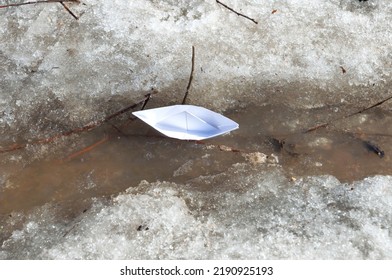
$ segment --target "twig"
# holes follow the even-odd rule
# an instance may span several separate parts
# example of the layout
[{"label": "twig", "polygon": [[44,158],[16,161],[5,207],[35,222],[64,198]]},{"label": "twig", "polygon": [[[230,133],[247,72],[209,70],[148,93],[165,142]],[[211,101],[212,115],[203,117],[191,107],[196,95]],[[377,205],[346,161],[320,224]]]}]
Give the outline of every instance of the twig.
[{"label": "twig", "polygon": [[195,53],[195,49],[193,45],[192,48],[192,58],[191,63],[192,61],[191,70],[191,71],[188,83],[185,94],[183,99],[182,104],[185,104],[189,91],[193,78],[194,67]]},{"label": "twig", "polygon": [[305,131],[304,133],[306,133],[314,131],[320,128],[326,127],[330,124],[328,123],[322,123],[324,124],[320,124],[310,128]]},{"label": "twig", "polygon": [[[106,136],[106,137],[93,144],[86,147],[81,150],[70,155],[63,160],[67,161],[70,160],[74,158],[90,151],[96,147],[112,139],[112,136]],[[119,128],[117,126],[113,125],[111,126],[116,130],[121,134],[126,135],[122,132],[121,128],[123,128],[127,126],[130,122],[135,120],[137,118],[130,118],[128,121]],[[141,110],[145,110],[144,109],[151,97],[151,94],[147,94],[142,106]],[[106,120],[109,120],[114,117],[119,115],[121,111],[123,114],[124,109],[120,111],[106,118]],[[139,104],[141,103],[140,101]]]},{"label": "twig", "polygon": [[61,1],[60,3],[65,9],[69,14],[77,20],[80,18],[76,16],[69,8],[69,7],[64,4],[64,1]]},{"label": "twig", "polygon": [[105,136],[104,138],[97,142],[84,148],[83,149],[76,152],[68,156],[64,159],[64,161],[68,161],[87,152],[91,151],[91,150],[100,145],[107,142],[110,138],[111,137]]},{"label": "twig", "polygon": [[35,4],[50,3],[54,3],[71,2],[79,2],[79,0],[42,0],[40,1],[31,1],[20,3],[16,3],[4,5],[0,5],[0,8],[16,7],[19,6]]},{"label": "twig", "polygon": [[381,105],[391,99],[392,99],[392,96],[389,97],[377,103],[365,108],[360,110],[345,117],[345,118],[353,116],[364,112],[368,110]]},{"label": "twig", "polygon": [[25,148],[28,145],[48,144],[53,142],[60,138],[83,132],[92,130],[99,126],[120,115],[141,105],[146,103],[146,100],[150,99],[152,93],[149,93],[141,100],[116,112],[116,113],[110,115],[102,120],[98,121],[91,122],[83,126],[66,132],[60,133],[50,137],[36,140],[29,143],[18,144],[14,144],[4,149],[0,149],[0,153],[10,152]]},{"label": "twig", "polygon": [[124,108],[111,115],[110,115],[103,120],[102,122],[106,122],[128,111],[134,109],[142,104],[143,108],[148,100],[150,99],[152,94],[155,94],[153,93],[148,93],[150,94],[146,94],[142,100],[138,101],[138,102]]},{"label": "twig", "polygon": [[146,97],[147,97],[144,102],[142,106],[141,110],[144,110],[147,104],[151,97],[151,94],[147,94]]},{"label": "twig", "polygon": [[239,16],[241,16],[249,20],[250,20],[256,24],[257,24],[259,23],[255,20],[247,16],[236,11],[228,6],[217,0],[216,1],[216,2],[224,7],[229,10],[233,12]]},{"label": "twig", "polygon": [[[118,128],[118,130],[122,131],[121,130],[121,129],[126,127],[133,121],[137,119],[136,117],[133,116],[129,117],[127,122]],[[142,108],[141,106],[141,110],[144,110],[147,104],[151,98],[151,95],[153,94],[146,94],[145,96],[146,98],[143,103]],[[123,132],[122,134],[124,134]]]},{"label": "twig", "polygon": [[360,110],[355,112],[348,115],[343,116],[335,119],[327,123],[320,124],[310,128],[307,129],[303,132],[306,133],[311,132],[316,130],[320,128],[323,128],[328,126],[333,122],[334,122],[351,117],[364,112],[381,105],[389,100],[391,100],[392,98],[392,96],[389,97],[377,103]]}]

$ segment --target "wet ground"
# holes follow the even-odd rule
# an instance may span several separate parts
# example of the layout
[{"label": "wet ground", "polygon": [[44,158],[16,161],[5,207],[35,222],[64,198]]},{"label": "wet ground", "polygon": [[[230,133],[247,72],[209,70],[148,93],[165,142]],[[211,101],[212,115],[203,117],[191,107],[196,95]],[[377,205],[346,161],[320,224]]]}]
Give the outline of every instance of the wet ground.
[{"label": "wet ground", "polygon": [[[270,165],[281,166],[288,178],[295,180],[301,176],[330,174],[345,182],[355,181],[375,174],[392,174],[391,154],[392,150],[392,128],[389,124],[392,119],[392,112],[378,107],[347,117],[359,109],[339,107],[300,110],[278,105],[256,106],[231,111],[224,114],[240,124],[240,128],[230,134],[199,142],[177,140],[164,137],[145,124],[138,120],[126,123],[126,120],[114,120],[101,126],[95,130],[64,138],[49,144],[28,146],[24,149],[1,154],[0,171],[0,213],[2,221],[20,212],[24,212],[47,203],[62,204],[69,213],[62,214],[71,216],[86,210],[94,197],[108,197],[122,192],[131,186],[135,186],[142,180],[153,182],[157,180],[188,184],[196,188],[206,189],[215,187],[211,185],[192,184],[194,179],[205,175],[218,174],[225,171],[234,164],[244,162],[262,169]],[[311,129],[325,123],[329,124],[315,129]]]}]

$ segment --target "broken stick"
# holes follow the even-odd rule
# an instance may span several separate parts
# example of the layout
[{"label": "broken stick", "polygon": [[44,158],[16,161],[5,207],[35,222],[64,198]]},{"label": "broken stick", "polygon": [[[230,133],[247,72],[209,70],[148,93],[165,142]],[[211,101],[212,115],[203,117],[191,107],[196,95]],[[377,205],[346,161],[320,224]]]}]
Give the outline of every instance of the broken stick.
[{"label": "broken stick", "polygon": [[91,145],[88,146],[68,156],[64,159],[64,161],[68,161],[85,153],[90,151],[96,147],[102,144],[107,142],[110,138],[107,136],[105,136],[105,137]]},{"label": "broken stick", "polygon": [[392,96],[389,97],[377,103],[365,108],[351,114],[345,117],[345,118],[353,116],[357,114],[363,113],[364,112],[368,110],[381,105],[391,99],[392,99]]},{"label": "broken stick", "polygon": [[31,1],[20,3],[16,3],[4,5],[0,5],[0,8],[17,7],[17,6],[30,5],[35,4],[50,3],[54,3],[71,2],[79,2],[79,0],[44,0],[40,1]]},{"label": "broken stick", "polygon": [[185,104],[189,91],[193,78],[194,67],[195,55],[195,49],[193,45],[192,48],[192,58],[191,63],[192,63],[191,67],[191,71],[188,83],[185,94],[183,99],[182,104]]},{"label": "broken stick", "polygon": [[232,8],[228,6],[217,0],[216,1],[217,3],[221,5],[227,9],[231,11],[239,16],[243,17],[255,23],[256,24],[258,24],[258,22],[252,18],[249,17],[236,11]]},{"label": "broken stick", "polygon": [[[74,158],[86,153],[90,151],[98,146],[107,142],[111,139],[112,139],[112,136],[105,136],[105,137],[97,142],[82,149],[70,155],[63,159],[63,161],[68,161],[74,159]],[[117,126],[113,125],[112,126],[116,131],[123,135],[126,135],[122,132],[121,128],[127,126],[130,122],[135,120],[137,118],[129,118],[128,121],[119,128]],[[127,111],[130,107],[134,106],[134,104],[132,105],[127,107],[111,115],[105,119],[107,121],[123,113]],[[151,97],[151,94],[147,94],[142,106],[141,110],[145,110],[144,109]],[[141,103],[143,102],[139,102],[139,106]]]},{"label": "broken stick", "polygon": [[135,103],[120,110],[115,113],[108,116],[102,120],[94,121],[87,124],[81,127],[73,129],[69,131],[63,132],[50,137],[44,138],[29,142],[21,144],[14,144],[4,149],[0,149],[0,153],[10,152],[25,148],[29,145],[47,144],[55,141],[63,137],[84,132],[89,131],[96,128],[112,119],[133,109],[141,105],[145,106],[146,102],[150,99],[153,92],[145,95],[143,99]]},{"label": "broken stick", "polygon": [[391,100],[392,98],[392,96],[391,96],[374,104],[355,112],[348,115],[343,116],[335,119],[327,123],[323,123],[312,127],[305,130],[304,133],[306,133],[314,131],[320,128],[324,128],[328,126],[333,122],[334,122],[351,117],[364,112],[381,105],[389,100]]},{"label": "broken stick", "polygon": [[76,16],[69,8],[69,7],[64,4],[64,1],[61,1],[60,3],[69,14],[77,20],[80,18]]},{"label": "broken stick", "polygon": [[20,3],[16,3],[4,5],[0,5],[0,8],[16,7],[20,6],[36,4],[49,3],[60,3],[69,14],[77,20],[80,18],[74,14],[69,8],[69,7],[64,4],[64,2],[75,2],[79,3],[79,0],[46,0],[44,1],[32,1]]}]

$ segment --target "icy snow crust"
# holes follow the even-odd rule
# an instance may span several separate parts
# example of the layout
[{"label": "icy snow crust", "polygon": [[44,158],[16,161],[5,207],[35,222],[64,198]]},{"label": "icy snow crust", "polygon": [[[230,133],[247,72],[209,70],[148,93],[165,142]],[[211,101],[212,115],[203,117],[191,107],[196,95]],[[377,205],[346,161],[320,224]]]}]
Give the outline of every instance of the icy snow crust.
[{"label": "icy snow crust", "polygon": [[239,17],[214,1],[163,0],[137,1],[88,1],[68,5],[81,18],[77,21],[58,4],[31,5],[0,10],[0,128],[19,129],[18,134],[33,134],[55,128],[60,129],[102,117],[109,111],[138,99],[153,88],[159,91],[160,106],[179,102],[186,87],[190,69],[191,45],[196,47],[196,66],[189,102],[195,105],[207,106],[211,109],[221,110],[247,103],[285,102],[293,106],[321,106],[327,103],[354,102],[387,96],[390,85],[392,57],[392,3],[388,0],[372,0],[361,2],[355,0],[269,1],[226,1],[229,6],[259,21],[257,25],[243,17]]},{"label": "icy snow crust", "polygon": [[[68,259],[290,259],[383,259],[392,257],[392,238],[390,226],[392,219],[391,205],[392,201],[392,176],[378,176],[351,184],[342,184],[332,177],[312,177],[290,182],[277,171],[269,172],[256,172],[243,165],[236,165],[228,173],[211,177],[199,178],[199,182],[209,183],[215,187],[207,192],[201,192],[189,187],[168,182],[149,183],[145,181],[135,188],[131,188],[108,203],[96,202],[93,208],[68,224],[54,218],[54,206],[47,205],[31,214],[21,230],[16,230],[2,246],[0,252],[1,258]],[[230,177],[232,171],[239,179]],[[229,187],[230,191],[221,191]]]},{"label": "icy snow crust", "polygon": [[[232,13],[212,0],[87,1],[68,5],[80,18],[77,22],[58,4],[31,5],[0,10],[0,117],[1,143],[42,137],[46,133],[62,132],[105,116],[138,100],[153,88],[159,92],[155,96],[155,106],[177,104],[181,101],[189,78],[192,44],[196,50],[195,72],[188,103],[219,111],[249,104],[286,103],[294,108],[323,106],[327,104],[371,104],[391,95],[392,49],[392,0],[371,0],[362,2],[350,0],[221,1],[258,21],[257,25]],[[0,229],[14,229],[0,245],[0,259],[166,259],[256,258],[261,259],[392,259],[391,235],[392,213],[391,176],[377,176],[350,184],[342,184],[331,176],[303,178],[292,182],[282,175],[278,167],[254,169],[251,164],[237,164],[222,174],[198,177],[184,185],[168,182],[142,183],[136,187],[130,185],[128,191],[109,200],[97,199],[93,206],[75,218],[64,218],[59,205],[49,203],[26,214],[12,213]],[[197,191],[198,184],[210,186],[209,190]],[[1,186],[6,185],[7,175],[0,178]]]}]

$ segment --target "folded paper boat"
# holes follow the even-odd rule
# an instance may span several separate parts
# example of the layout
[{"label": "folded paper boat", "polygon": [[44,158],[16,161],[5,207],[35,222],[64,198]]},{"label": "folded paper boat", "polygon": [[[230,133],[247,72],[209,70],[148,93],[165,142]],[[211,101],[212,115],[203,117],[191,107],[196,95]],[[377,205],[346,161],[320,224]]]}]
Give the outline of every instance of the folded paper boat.
[{"label": "folded paper boat", "polygon": [[133,112],[134,115],[168,137],[184,140],[201,140],[217,136],[231,131],[236,129],[240,126],[230,119],[222,115],[202,107],[190,105],[176,105],[172,106],[162,107],[158,108]]}]

